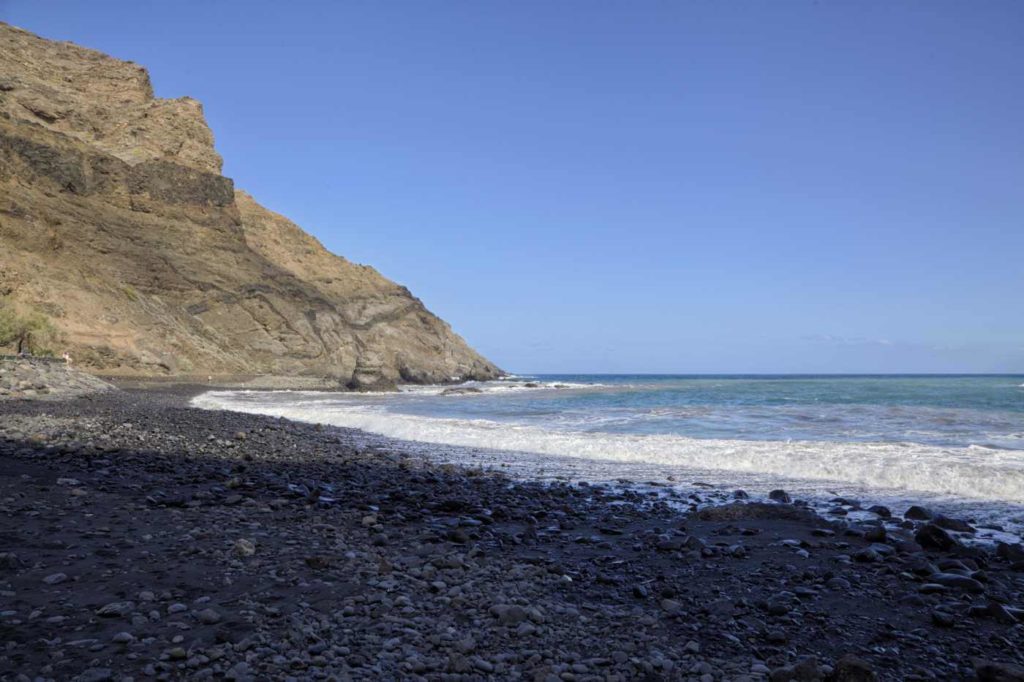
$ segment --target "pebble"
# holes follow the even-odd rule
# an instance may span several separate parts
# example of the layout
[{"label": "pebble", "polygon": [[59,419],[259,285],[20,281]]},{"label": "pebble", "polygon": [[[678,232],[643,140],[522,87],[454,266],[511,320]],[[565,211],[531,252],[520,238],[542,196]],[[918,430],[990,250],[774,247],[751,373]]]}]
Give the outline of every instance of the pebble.
[{"label": "pebble", "polygon": [[237,682],[241,682],[244,680],[248,680],[250,676],[250,669],[248,663],[244,661],[240,661],[229,668],[225,674],[225,679]]},{"label": "pebble", "polygon": [[936,573],[928,577],[929,583],[955,588],[974,593],[980,593],[985,591],[984,585],[978,581],[970,577],[951,573]]},{"label": "pebble", "polygon": [[131,614],[135,607],[135,603],[131,601],[123,601],[109,603],[96,610],[96,615],[103,617],[125,617]]},{"label": "pebble", "polygon": [[875,682],[879,677],[871,665],[854,654],[850,653],[843,656],[837,661],[832,673],[831,681],[835,682]]},{"label": "pebble", "polygon": [[495,606],[490,609],[491,614],[497,618],[502,624],[509,625],[516,625],[526,620],[528,616],[527,611],[520,606],[500,604]]},{"label": "pebble", "polygon": [[200,611],[196,614],[199,621],[205,624],[214,624],[220,622],[221,618],[221,614],[213,608],[208,608]]},{"label": "pebble", "polygon": [[666,599],[661,600],[660,605],[663,610],[671,615],[677,614],[682,611],[682,605],[678,600]]},{"label": "pebble", "polygon": [[253,556],[256,552],[256,547],[255,543],[247,539],[239,539],[232,545],[232,551],[235,556],[244,558]]},{"label": "pebble", "polygon": [[947,628],[951,628],[955,625],[956,620],[952,613],[936,609],[937,610],[932,610],[931,615],[932,622],[939,627]]},{"label": "pebble", "polygon": [[[45,640],[29,649],[12,636],[0,651],[0,664],[43,679],[67,679],[65,672],[109,664],[121,675],[149,679],[390,679],[429,680],[522,679],[560,680],[699,679],[962,679],[971,677],[973,656],[996,660],[1022,643],[1018,611],[1024,586],[1009,569],[1017,549],[984,550],[957,544],[955,556],[910,540],[928,521],[882,526],[853,514],[830,522],[793,503],[734,502],[732,488],[701,489],[695,498],[665,486],[648,495],[646,489],[556,482],[543,486],[434,466],[381,447],[350,446],[373,438],[327,427],[318,432],[287,420],[173,409],[144,418],[130,409],[112,423],[96,416],[95,449],[52,464],[89,481],[89,497],[71,500],[64,487],[44,506],[31,497],[0,496],[17,520],[47,536],[27,538],[10,573],[2,574],[3,625],[16,633],[46,630]],[[39,590],[43,568],[73,570],[75,589]],[[110,608],[110,618],[98,619],[96,596],[134,597],[139,608]],[[224,436],[242,428],[250,435],[243,446]],[[229,488],[244,497],[236,506],[223,506]],[[705,516],[701,511],[719,503],[736,507]],[[159,433],[168,418],[189,427]],[[804,658],[820,651],[834,667]],[[75,420],[96,409],[92,404],[76,408]],[[16,466],[37,466],[35,459],[15,457]],[[57,430],[18,424],[26,433]],[[687,515],[676,510],[691,503],[700,510]],[[189,428],[203,431],[201,444],[189,436]],[[845,510],[858,508],[851,500],[836,501]],[[238,554],[239,537],[253,552]],[[145,501],[181,499],[181,506]]]},{"label": "pebble", "polygon": [[1024,682],[1024,667],[1009,663],[999,662],[977,658],[974,663],[974,674],[979,682]]}]

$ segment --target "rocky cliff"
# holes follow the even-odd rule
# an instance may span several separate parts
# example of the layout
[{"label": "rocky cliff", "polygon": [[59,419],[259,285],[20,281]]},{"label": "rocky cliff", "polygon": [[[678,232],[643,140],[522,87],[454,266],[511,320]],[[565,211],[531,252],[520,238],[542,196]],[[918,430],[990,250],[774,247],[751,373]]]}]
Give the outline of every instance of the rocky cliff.
[{"label": "rocky cliff", "polygon": [[264,208],[220,174],[221,162],[198,101],[155,99],[146,69],[72,44],[49,41],[0,22],[0,302],[16,308],[43,312],[60,331],[77,365],[113,374],[318,376],[363,389],[398,381],[437,382],[461,378],[489,379],[501,374],[413,296],[372,269],[335,256],[289,220]]}]

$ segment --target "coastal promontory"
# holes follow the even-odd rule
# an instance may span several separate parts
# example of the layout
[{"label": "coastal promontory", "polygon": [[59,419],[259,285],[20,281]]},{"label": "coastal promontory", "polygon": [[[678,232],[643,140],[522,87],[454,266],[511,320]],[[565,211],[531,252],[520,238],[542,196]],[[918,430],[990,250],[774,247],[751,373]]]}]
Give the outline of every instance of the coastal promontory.
[{"label": "coastal promontory", "polygon": [[53,352],[68,352],[78,366],[110,375],[190,377],[267,376],[318,379],[359,389],[386,387],[398,382],[436,382],[497,377],[501,370],[473,350],[408,290],[370,268],[334,255],[295,224],[265,208],[221,174],[222,161],[198,100],[156,98],[144,67],[68,43],[47,40],[6,24],[0,24],[0,302],[17,313],[45,318],[60,340]]}]

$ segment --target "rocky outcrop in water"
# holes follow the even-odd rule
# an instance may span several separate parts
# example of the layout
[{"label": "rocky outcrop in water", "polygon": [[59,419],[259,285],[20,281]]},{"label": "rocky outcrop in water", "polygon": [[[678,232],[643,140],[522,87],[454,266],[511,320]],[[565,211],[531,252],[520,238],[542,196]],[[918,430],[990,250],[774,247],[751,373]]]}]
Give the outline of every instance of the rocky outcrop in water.
[{"label": "rocky outcrop in water", "polygon": [[325,376],[357,388],[387,387],[396,382],[440,382],[460,378],[489,379],[501,374],[408,291],[370,268],[334,255],[289,220],[262,207],[220,174],[221,162],[199,103],[189,98],[155,99],[145,68],[70,44],[49,41],[0,23],[0,300],[15,308],[43,312],[64,335],[66,345],[81,366],[114,374],[190,376],[243,375]]}]

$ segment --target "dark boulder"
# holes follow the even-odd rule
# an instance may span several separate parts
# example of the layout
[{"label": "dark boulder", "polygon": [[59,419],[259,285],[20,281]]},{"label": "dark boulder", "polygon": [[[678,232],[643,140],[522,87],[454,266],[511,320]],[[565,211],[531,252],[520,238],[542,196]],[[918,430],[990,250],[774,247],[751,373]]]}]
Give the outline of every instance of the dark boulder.
[{"label": "dark boulder", "polygon": [[784,490],[778,489],[772,490],[769,494],[769,499],[774,501],[788,504],[792,502],[790,495]]},{"label": "dark boulder", "polygon": [[1000,558],[1012,564],[1024,564],[1024,544],[1012,544],[1001,542],[997,543],[996,555]]},{"label": "dark boulder", "polygon": [[905,519],[918,520],[931,520],[935,515],[932,511],[924,507],[913,505],[903,515]]},{"label": "dark boulder", "polygon": [[398,391],[394,380],[384,375],[381,364],[365,358],[359,358],[355,369],[350,379],[345,385],[347,389],[357,392],[389,392]]},{"label": "dark boulder", "polygon": [[929,584],[930,583],[963,590],[968,592],[977,593],[984,592],[984,587],[981,582],[970,577],[955,573],[937,573],[928,577]]},{"label": "dark boulder", "polygon": [[455,387],[446,389],[441,392],[442,396],[458,395],[477,394],[483,393],[481,389],[474,387]]},{"label": "dark boulder", "polygon": [[813,682],[823,679],[822,671],[815,657],[806,657],[791,665],[778,668],[771,671],[769,678],[771,682]]},{"label": "dark boulder", "polygon": [[960,544],[942,528],[932,523],[928,523],[919,530],[915,535],[915,540],[925,549],[949,551],[957,547]]},{"label": "dark boulder", "polygon": [[869,506],[868,511],[873,513],[882,518],[888,519],[892,517],[892,512],[888,507],[880,505],[874,505],[870,507]]},{"label": "dark boulder", "polygon": [[871,563],[881,561],[883,557],[871,548],[864,548],[854,553],[852,557],[854,560],[863,563]]},{"label": "dark boulder", "polygon": [[980,659],[975,659],[974,664],[974,668],[975,674],[979,682],[1024,682],[1024,668],[1008,663],[1002,663]]},{"label": "dark boulder", "polygon": [[703,521],[726,521],[730,522],[759,519],[801,521],[813,524],[824,524],[823,520],[810,510],[786,505],[781,505],[758,502],[746,503],[735,502],[726,505],[707,507],[697,512],[696,517]]},{"label": "dark boulder", "polygon": [[831,679],[835,682],[873,682],[879,678],[873,669],[868,663],[851,653],[846,655],[839,659],[834,667],[833,673]]},{"label": "dark boulder", "polygon": [[886,541],[887,535],[886,530],[884,526],[879,525],[877,526],[871,526],[866,528],[864,532],[864,539],[873,543],[881,543]]},{"label": "dark boulder", "polygon": [[995,601],[989,601],[985,607],[985,617],[990,618],[1000,623],[1008,625],[1015,625],[1018,621],[1018,617],[1009,609],[1004,605]]},{"label": "dark boulder", "polygon": [[963,520],[949,517],[939,514],[933,519],[933,523],[945,529],[959,532],[974,533],[975,529],[970,524]]}]

